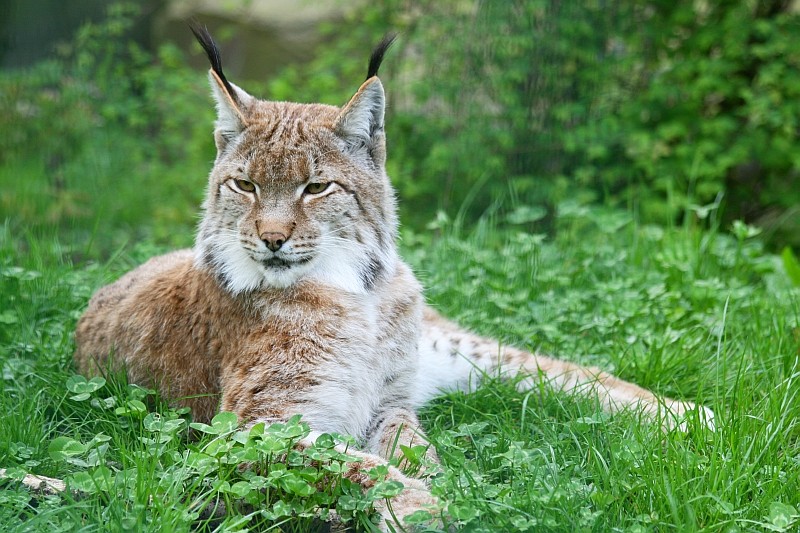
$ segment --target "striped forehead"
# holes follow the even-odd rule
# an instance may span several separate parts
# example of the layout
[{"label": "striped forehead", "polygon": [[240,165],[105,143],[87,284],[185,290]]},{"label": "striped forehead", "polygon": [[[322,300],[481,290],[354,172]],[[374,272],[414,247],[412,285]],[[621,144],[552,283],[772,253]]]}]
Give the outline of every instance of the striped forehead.
[{"label": "striped forehead", "polygon": [[319,150],[319,140],[315,139],[310,125],[301,118],[290,121],[282,120],[274,124],[257,123],[248,127],[242,145],[238,148],[245,162],[245,172],[250,179],[267,182],[278,181],[289,181],[301,183],[306,181],[315,173]]}]

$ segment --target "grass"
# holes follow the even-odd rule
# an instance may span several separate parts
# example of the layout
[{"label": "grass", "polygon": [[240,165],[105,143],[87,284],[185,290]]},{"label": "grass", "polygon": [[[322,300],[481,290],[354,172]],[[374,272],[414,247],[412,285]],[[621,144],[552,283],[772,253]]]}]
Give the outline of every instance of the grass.
[{"label": "grass", "polygon": [[[429,300],[446,314],[477,331],[517,345],[604,368],[665,395],[696,400],[716,410],[716,432],[690,425],[690,431],[665,433],[637,419],[636,413],[603,414],[591,398],[575,398],[541,389],[519,393],[512,384],[491,379],[472,394],[446,394],[423,411],[422,420],[443,462],[440,471],[431,474],[432,489],[443,502],[449,525],[468,531],[794,531],[800,524],[797,495],[800,491],[800,289],[793,287],[778,258],[765,252],[754,231],[721,231],[711,223],[691,217],[685,226],[669,228],[641,225],[628,213],[574,204],[561,205],[554,238],[546,238],[498,221],[484,221],[468,233],[443,220],[429,232],[403,232],[403,251],[425,284]],[[0,393],[0,464],[18,477],[26,471],[64,479],[82,492],[35,499],[15,480],[5,480],[0,495],[0,523],[7,531],[115,530],[162,531],[264,529],[278,525],[286,530],[306,531],[314,527],[313,506],[333,506],[359,528],[371,529],[366,511],[371,502],[397,489],[389,485],[368,496],[335,480],[337,457],[324,445],[312,455],[290,454],[288,472],[274,465],[276,450],[286,451],[304,428],[296,423],[247,439],[223,416],[214,426],[189,430],[184,413],[172,411],[149,391],[130,386],[121,379],[90,383],[75,377],[71,360],[74,324],[92,292],[161,249],[145,240],[104,262],[70,264],[82,252],[51,237],[12,234],[7,223],[0,245],[0,360],[3,381]],[[254,457],[271,473],[262,479],[235,466]],[[212,512],[221,503],[227,507],[224,515]]]},{"label": "grass", "polygon": [[[445,528],[469,531],[797,531],[800,526],[800,289],[792,283],[779,258],[765,251],[756,229],[741,224],[719,228],[717,205],[689,208],[683,226],[645,225],[629,212],[568,202],[560,204],[546,236],[536,234],[540,207],[519,205],[506,219],[484,219],[469,231],[441,217],[426,231],[403,230],[402,251],[426,286],[428,299],[445,314],[475,330],[513,344],[604,368],[664,395],[698,401],[716,410],[715,433],[690,423],[689,431],[664,433],[631,413],[603,414],[593,399],[571,397],[541,388],[519,393],[512,384],[490,379],[471,394],[446,394],[422,411],[421,419],[443,463],[427,472],[445,511]],[[214,145],[209,130],[213,114],[200,73],[186,67],[182,54],[167,46],[151,57],[120,37],[132,20],[115,7],[108,22],[81,30],[67,54],[29,70],[0,75],[0,179],[0,288],[0,465],[12,477],[0,480],[0,531],[210,531],[261,530],[308,531],[318,527],[316,508],[333,508],[357,530],[371,530],[369,505],[399,489],[387,481],[366,495],[338,478],[342,458],[325,442],[301,454],[291,447],[306,429],[300,422],[243,433],[223,414],[210,426],[191,426],[187,413],[172,410],[151,391],[127,384],[123,377],[94,382],[76,377],[72,361],[74,325],[93,292],[149,257],[188,243]],[[439,131],[436,125],[409,135],[407,114],[391,144],[394,176],[410,196],[404,212],[418,218],[436,204],[423,191],[441,191],[440,174],[413,171],[451,162],[470,145],[470,136],[447,136],[460,145],[415,146]],[[27,472],[64,479],[74,491],[36,498],[17,481]],[[343,76],[328,75],[282,87],[293,100],[301,89],[313,100],[339,87]],[[553,188],[503,169],[514,187]],[[350,58],[363,68],[360,55],[329,55],[337,73]],[[464,196],[477,205],[487,190],[476,185]],[[577,181],[566,184],[572,198],[586,196]],[[660,196],[644,192],[643,204]],[[242,461],[257,467],[239,470]]]}]

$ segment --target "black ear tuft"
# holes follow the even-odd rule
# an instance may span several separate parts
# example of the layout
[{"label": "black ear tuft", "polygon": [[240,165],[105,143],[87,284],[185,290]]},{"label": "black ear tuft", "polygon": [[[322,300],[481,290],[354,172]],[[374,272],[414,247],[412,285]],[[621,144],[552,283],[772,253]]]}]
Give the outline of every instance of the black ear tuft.
[{"label": "black ear tuft", "polygon": [[231,97],[235,99],[236,95],[231,85],[223,73],[220,52],[218,47],[211,35],[206,26],[201,26],[198,21],[192,19],[187,22],[190,29],[206,53],[211,64],[212,69],[217,75],[223,84],[226,90]]},{"label": "black ear tuft", "polygon": [[376,76],[384,57],[385,52],[389,49],[397,37],[397,33],[388,33],[383,38],[380,43],[376,46],[371,55],[369,61],[367,79]]}]

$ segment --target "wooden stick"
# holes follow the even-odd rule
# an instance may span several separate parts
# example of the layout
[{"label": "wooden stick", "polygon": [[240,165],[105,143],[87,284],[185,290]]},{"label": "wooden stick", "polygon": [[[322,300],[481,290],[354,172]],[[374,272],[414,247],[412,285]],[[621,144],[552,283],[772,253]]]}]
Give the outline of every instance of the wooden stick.
[{"label": "wooden stick", "polygon": [[[26,474],[24,478],[20,481],[33,492],[38,492],[47,495],[54,495],[64,492],[66,489],[65,483],[61,480],[44,476]],[[11,478],[6,469],[0,469],[0,479],[9,479]]]}]

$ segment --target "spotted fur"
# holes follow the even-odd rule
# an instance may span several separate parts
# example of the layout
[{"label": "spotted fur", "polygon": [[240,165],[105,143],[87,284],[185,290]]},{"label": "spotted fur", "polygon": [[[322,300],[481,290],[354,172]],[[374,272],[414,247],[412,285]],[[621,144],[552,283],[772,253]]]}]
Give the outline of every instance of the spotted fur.
[{"label": "spotted fur", "polygon": [[[650,392],[600,371],[507,347],[460,329],[425,305],[419,283],[396,251],[397,222],[394,192],[385,171],[384,92],[376,71],[384,50],[370,62],[370,75],[345,107],[261,101],[226,80],[214,41],[200,30],[200,38],[212,57],[211,84],[218,111],[215,133],[217,156],[211,172],[194,248],[154,258],[96,293],[77,327],[75,361],[84,374],[124,368],[130,381],[158,389],[175,404],[190,406],[195,420],[207,421],[220,409],[236,412],[243,421],[283,421],[299,412],[314,431],[352,434],[363,445],[362,468],[355,464],[347,476],[367,487],[363,466],[386,461],[395,443],[408,444],[425,442],[414,411],[445,389],[465,388],[487,374],[527,372],[529,384],[542,378],[560,390],[593,392],[611,410],[637,406],[650,415],[664,410],[678,416],[695,406],[658,398]],[[391,469],[391,475],[410,489],[392,505],[399,518],[435,501],[420,482]],[[382,509],[384,520],[391,520],[391,513]]]}]

